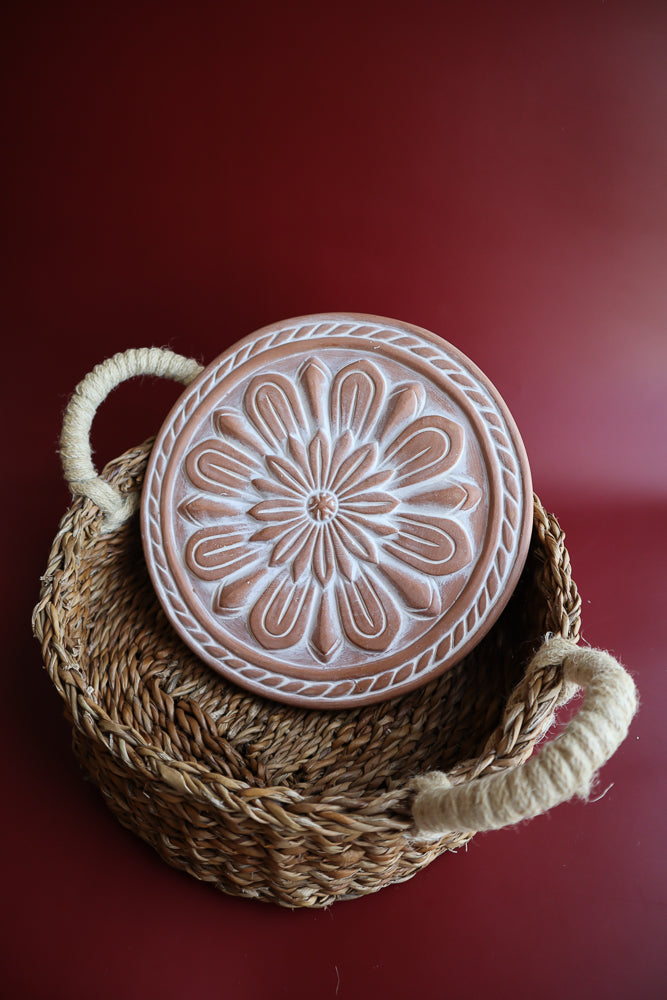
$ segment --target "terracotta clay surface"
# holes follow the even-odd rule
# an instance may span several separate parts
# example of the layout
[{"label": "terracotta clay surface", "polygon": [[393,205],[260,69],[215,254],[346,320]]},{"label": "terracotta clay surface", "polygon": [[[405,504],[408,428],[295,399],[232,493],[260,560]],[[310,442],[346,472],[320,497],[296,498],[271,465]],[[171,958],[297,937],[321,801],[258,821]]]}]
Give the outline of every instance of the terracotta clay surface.
[{"label": "terracotta clay surface", "polygon": [[371,316],[327,314],[287,321],[260,330],[218,358],[190,386],[169,415],[155,443],[144,486],[141,517],[145,554],[156,590],[173,627],[204,661],[248,689],[282,701],[314,707],[341,707],[381,700],[414,688],[455,664],[488,631],[509,598],[523,565],[530,537],[532,505],[529,467],[516,427],[493,386],[471,362],[435,335],[406,324]]}]

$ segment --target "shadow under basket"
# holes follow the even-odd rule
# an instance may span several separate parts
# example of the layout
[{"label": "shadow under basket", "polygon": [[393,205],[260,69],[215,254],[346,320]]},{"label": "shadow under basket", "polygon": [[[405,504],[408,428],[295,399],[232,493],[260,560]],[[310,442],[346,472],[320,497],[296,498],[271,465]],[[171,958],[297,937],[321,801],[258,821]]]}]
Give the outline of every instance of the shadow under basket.
[{"label": "shadow under basket", "polygon": [[[446,850],[457,850],[473,836],[472,832],[451,832],[432,841],[417,838],[412,811],[415,776],[442,770],[454,786],[523,764],[549,728],[564,685],[562,663],[526,670],[533,654],[548,632],[576,642],[580,623],[580,599],[570,574],[570,562],[559,526],[535,498],[533,532],[528,560],[515,593],[495,626],[464,660],[431,683],[400,698],[351,710],[323,711],[290,707],[246,693],[201,663],[172,630],[158,602],[144,562],[137,515],[113,532],[102,532],[102,514],[89,499],[79,498],[65,515],[53,545],[34,621],[46,668],[65,703],[76,755],[122,824],[150,843],[166,861],[227,893],[277,902],[288,907],[319,906],[365,894],[410,877]],[[125,494],[140,490],[151,445],[150,441],[125,453],[107,466],[103,477]]]}]

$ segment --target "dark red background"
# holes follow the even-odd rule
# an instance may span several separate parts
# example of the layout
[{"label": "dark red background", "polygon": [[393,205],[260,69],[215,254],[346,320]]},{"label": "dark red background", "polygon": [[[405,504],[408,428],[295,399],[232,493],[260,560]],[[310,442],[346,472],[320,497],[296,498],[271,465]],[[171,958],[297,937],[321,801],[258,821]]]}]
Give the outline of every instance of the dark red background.
[{"label": "dark red background", "polygon": [[[11,4],[4,33],[4,358],[5,514],[2,671],[4,926],[0,935],[1,980],[7,996],[72,1000],[113,997],[338,998],[441,996],[644,998],[663,996],[667,983],[665,951],[665,559],[667,555],[667,6],[659,2],[385,3]],[[583,600],[585,639],[622,657],[637,679],[643,705],[627,741],[601,774],[597,802],[568,804],[520,828],[476,837],[467,851],[443,857],[409,883],[321,912],[293,912],[223,896],[166,866],[142,843],[117,825],[74,764],[58,698],[43,671],[28,622],[51,539],[68,500],[55,453],[62,409],[74,385],[96,362],[125,347],[161,344],[206,361],[264,323],[324,309],[378,313],[426,326],[457,345],[489,375],[505,397],[525,438],[538,494],[562,520]],[[99,413],[93,436],[100,463],[156,431],[178,388],[144,382],[121,387]]]}]

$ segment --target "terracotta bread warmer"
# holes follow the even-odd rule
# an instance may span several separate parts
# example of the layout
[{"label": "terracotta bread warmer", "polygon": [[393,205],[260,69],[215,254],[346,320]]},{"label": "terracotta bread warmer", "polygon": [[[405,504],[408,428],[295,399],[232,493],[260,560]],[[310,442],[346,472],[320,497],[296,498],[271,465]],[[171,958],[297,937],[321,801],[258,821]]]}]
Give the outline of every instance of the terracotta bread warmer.
[{"label": "terracotta bread warmer", "polygon": [[[322,906],[408,878],[440,854],[465,844],[476,831],[518,822],[587,789],[595,773],[625,736],[635,705],[634,687],[626,672],[607,654],[577,647],[581,607],[561,529],[532,493],[528,463],[515,423],[493,386],[460,352],[432,334],[403,323],[353,314],[326,314],[274,324],[241,341],[203,371],[197,363],[157,348],[129,351],[98,366],[77,388],[64,419],[62,443],[63,470],[76,497],[54,541],[33,622],[47,669],[65,703],[77,756],[121,822],[155,847],[166,861],[229,893],[269,900],[288,906]],[[116,384],[140,373],[175,378],[188,386],[155,439],[126,452],[97,475],[88,439],[96,408]],[[563,733],[533,756],[533,751],[577,685],[586,689],[583,705]]]}]

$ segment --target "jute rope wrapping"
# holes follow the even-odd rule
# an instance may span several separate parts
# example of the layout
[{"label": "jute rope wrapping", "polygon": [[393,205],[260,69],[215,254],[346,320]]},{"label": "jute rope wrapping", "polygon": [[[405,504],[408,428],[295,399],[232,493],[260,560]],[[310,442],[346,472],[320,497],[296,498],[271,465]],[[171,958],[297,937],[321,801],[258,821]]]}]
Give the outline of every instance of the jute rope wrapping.
[{"label": "jute rope wrapping", "polygon": [[453,786],[445,774],[433,772],[415,779],[414,785],[418,793],[412,808],[418,837],[438,839],[450,831],[481,831],[501,828],[538,815],[576,795],[586,796],[597,771],[617,749],[625,737],[637,706],[636,690],[632,679],[614,658],[604,651],[580,648],[561,638],[552,638],[544,643],[529,665],[528,673],[548,664],[561,664],[565,684],[582,688],[586,691],[583,705],[561,736],[549,744],[536,756],[512,772],[486,778],[465,786]]},{"label": "jute rope wrapping", "polygon": [[61,456],[64,474],[74,495],[82,495],[91,499],[106,516],[104,530],[112,531],[130,517],[136,508],[138,497],[135,493],[124,498],[98,475],[92,461],[90,433],[94,416],[99,406],[114,388],[132,377],[147,375],[172,379],[187,386],[203,368],[195,361],[161,348],[141,348],[119,353],[94,368],[77,387],[70,401],[63,422],[61,437]]},{"label": "jute rope wrapping", "polygon": [[[414,874],[443,852],[467,844],[474,832],[517,822],[587,789],[594,773],[623,738],[635,706],[634,685],[609,654],[577,648],[580,605],[561,528],[535,498],[533,537],[526,567],[514,595],[496,625],[465,660],[428,685],[404,697],[350,711],[307,711],[253,697],[208,669],[178,639],[158,604],[142,557],[136,505],[152,442],[128,451],[97,476],[91,460],[88,436],[93,415],[105,394],[126,377],[151,372],[187,382],[200,370],[197,364],[153,348],[117,356],[96,369],[78,389],[66,416],[62,442],[64,467],[77,500],[64,517],[53,545],[33,621],[46,667],[65,704],[73,728],[75,752],[120,821],[147,841],[171,864],[230,893],[274,901],[287,906],[319,906],[370,892]],[[531,756],[553,721],[555,711],[580,684],[586,691],[583,706],[558,739]]]}]

